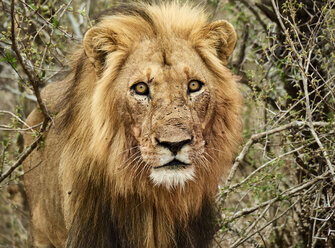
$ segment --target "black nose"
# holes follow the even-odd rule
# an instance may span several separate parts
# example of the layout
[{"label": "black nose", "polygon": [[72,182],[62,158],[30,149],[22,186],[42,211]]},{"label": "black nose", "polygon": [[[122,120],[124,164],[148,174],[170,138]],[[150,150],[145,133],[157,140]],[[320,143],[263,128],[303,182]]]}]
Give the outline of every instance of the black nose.
[{"label": "black nose", "polygon": [[183,146],[191,143],[193,139],[193,137],[191,137],[191,138],[176,142],[160,141],[157,137],[156,140],[159,145],[169,149],[175,156],[180,150],[181,150]]}]

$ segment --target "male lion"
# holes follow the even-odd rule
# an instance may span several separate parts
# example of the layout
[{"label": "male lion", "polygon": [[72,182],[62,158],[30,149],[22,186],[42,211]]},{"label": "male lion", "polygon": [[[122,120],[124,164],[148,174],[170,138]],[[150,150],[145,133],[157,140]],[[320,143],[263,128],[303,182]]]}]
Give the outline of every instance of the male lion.
[{"label": "male lion", "polygon": [[[171,247],[190,248],[209,247],[216,229],[215,198],[221,177],[230,167],[240,136],[240,123],[239,112],[241,100],[233,74],[225,67],[236,42],[236,37],[233,27],[226,21],[209,22],[203,11],[197,7],[171,3],[158,5],[138,4],[118,7],[87,32],[80,47],[73,57],[72,71],[65,81],[49,85],[43,91],[43,97],[50,111],[58,114],[45,140],[45,146],[36,151],[25,161],[25,183],[31,214],[33,247],[55,247],[98,248],[120,247],[143,248],[167,248]],[[31,126],[42,121],[43,117],[39,110],[33,110],[27,121]],[[32,141],[32,137],[26,136],[26,145]]]}]

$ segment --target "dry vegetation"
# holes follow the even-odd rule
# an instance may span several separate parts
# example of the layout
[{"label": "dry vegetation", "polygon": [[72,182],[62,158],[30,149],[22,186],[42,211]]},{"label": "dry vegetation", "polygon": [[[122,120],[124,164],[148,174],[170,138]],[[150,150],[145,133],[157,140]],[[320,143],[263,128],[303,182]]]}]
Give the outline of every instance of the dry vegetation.
[{"label": "dry vegetation", "polygon": [[[229,65],[232,70],[241,77],[241,90],[245,98],[244,121],[245,129],[244,134],[245,140],[235,161],[231,172],[223,182],[218,200],[220,208],[219,228],[215,240],[215,247],[335,247],[335,59],[335,0],[236,0],[224,1],[208,0],[203,2],[214,19],[225,18],[235,26],[239,37],[239,43]],[[52,121],[53,113],[49,113],[39,96],[39,91],[43,86],[60,78],[66,73],[66,54],[80,41],[84,33],[94,22],[94,17],[99,10],[103,10],[117,3],[117,1],[46,1],[1,0],[0,23],[0,211],[0,247],[26,247],[28,234],[27,213],[21,184],[22,176],[21,163],[31,150],[43,145],[43,135]],[[25,118],[37,102],[46,119],[39,127],[39,132],[33,132],[31,128],[22,129]],[[36,137],[36,142],[29,147],[22,147],[22,132],[29,132]]]}]

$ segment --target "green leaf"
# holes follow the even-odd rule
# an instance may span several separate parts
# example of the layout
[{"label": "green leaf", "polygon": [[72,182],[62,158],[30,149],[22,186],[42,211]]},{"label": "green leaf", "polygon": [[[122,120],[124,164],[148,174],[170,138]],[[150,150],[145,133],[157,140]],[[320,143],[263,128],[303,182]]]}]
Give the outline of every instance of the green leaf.
[{"label": "green leaf", "polygon": [[14,58],[10,52],[7,52],[4,58],[0,59],[0,62],[6,62],[10,64],[14,69],[17,67],[17,59],[15,57]]},{"label": "green leaf", "polygon": [[46,73],[45,70],[43,70],[40,76],[41,79],[45,77]]},{"label": "green leaf", "polygon": [[59,21],[57,19],[53,18],[52,17],[52,22],[53,26],[55,29],[58,28],[59,24]]},{"label": "green leaf", "polygon": [[30,7],[36,11],[38,8],[36,5],[32,3],[32,4],[29,5]]}]

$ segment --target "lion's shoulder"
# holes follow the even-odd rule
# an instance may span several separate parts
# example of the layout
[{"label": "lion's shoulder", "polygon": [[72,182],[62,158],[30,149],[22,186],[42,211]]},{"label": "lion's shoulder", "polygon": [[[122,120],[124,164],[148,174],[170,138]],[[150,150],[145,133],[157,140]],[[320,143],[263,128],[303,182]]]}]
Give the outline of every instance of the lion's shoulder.
[{"label": "lion's shoulder", "polygon": [[60,111],[60,105],[61,101],[63,101],[70,83],[66,80],[63,81],[57,82],[52,83],[48,85],[42,90],[41,94],[42,98],[45,102],[50,113],[56,113]]},{"label": "lion's shoulder", "polygon": [[[52,116],[56,114],[61,111],[62,106],[61,102],[63,101],[70,83],[67,81],[60,81],[58,82],[54,82],[50,84],[43,88],[41,92],[41,97],[43,101],[46,105],[49,112]],[[27,125],[32,126],[42,122],[43,120],[43,115],[39,109],[37,106],[30,114],[27,119]]]}]

